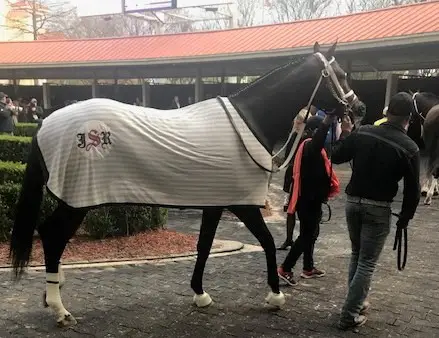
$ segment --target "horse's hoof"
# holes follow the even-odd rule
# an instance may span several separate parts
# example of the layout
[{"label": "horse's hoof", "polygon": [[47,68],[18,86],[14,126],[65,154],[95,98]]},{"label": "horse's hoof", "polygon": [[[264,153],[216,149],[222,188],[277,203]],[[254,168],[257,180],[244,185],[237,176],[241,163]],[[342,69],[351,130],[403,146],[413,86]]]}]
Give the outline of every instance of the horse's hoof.
[{"label": "horse's hoof", "polygon": [[194,296],[193,301],[197,307],[205,307],[209,306],[212,302],[212,300],[209,294],[205,292],[202,292],[204,293],[200,295],[196,294]]},{"label": "horse's hoof", "polygon": [[285,298],[284,294],[281,292],[280,292],[277,294],[270,291],[268,295],[265,300],[269,305],[274,306],[279,308],[283,305],[284,305],[286,301]]},{"label": "horse's hoof", "polygon": [[65,328],[73,326],[77,324],[77,322],[75,318],[70,314],[68,314],[64,316],[64,318],[58,321],[57,322],[57,326],[61,328]]},{"label": "horse's hoof", "polygon": [[431,205],[431,198],[427,199],[424,200],[424,205]]}]

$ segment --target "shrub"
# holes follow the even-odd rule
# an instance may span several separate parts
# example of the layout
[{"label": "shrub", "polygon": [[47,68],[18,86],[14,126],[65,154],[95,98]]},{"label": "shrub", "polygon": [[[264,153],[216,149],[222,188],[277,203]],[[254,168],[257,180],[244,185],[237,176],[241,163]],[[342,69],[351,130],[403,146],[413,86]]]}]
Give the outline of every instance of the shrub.
[{"label": "shrub", "polygon": [[[167,217],[167,209],[152,208],[141,206],[122,206],[116,206],[102,207],[89,211],[83,225],[85,230],[94,238],[101,239],[111,236],[130,235],[142,231],[160,228],[165,224]],[[0,240],[8,240],[13,222],[16,202],[21,188],[21,184],[10,183],[6,183],[0,186]],[[57,205],[57,201],[46,192],[41,209],[40,222],[46,219],[55,209]]]},{"label": "shrub", "polygon": [[33,137],[36,134],[38,125],[37,123],[18,123],[14,128],[14,135],[17,136]]},{"label": "shrub", "polygon": [[111,236],[128,236],[147,230],[156,229],[163,226],[167,217],[167,209],[160,209],[160,216],[155,218],[153,210],[158,208],[153,208],[133,205],[131,206],[115,206],[103,207],[94,210],[88,213],[84,224],[84,228],[91,237],[100,239]]},{"label": "shrub", "polygon": [[0,161],[4,161],[19,162],[25,163],[27,159],[31,144],[32,137],[15,136],[5,135],[0,135]]},{"label": "shrub", "polygon": [[2,184],[8,182],[20,184],[21,183],[23,179],[26,166],[26,165],[22,163],[12,162],[4,162],[0,161],[0,184]]}]

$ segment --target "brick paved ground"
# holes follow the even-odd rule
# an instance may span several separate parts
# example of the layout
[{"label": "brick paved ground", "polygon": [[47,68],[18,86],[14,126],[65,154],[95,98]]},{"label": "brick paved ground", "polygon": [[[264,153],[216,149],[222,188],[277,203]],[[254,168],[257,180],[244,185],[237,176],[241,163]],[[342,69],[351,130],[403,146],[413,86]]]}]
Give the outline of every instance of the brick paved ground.
[{"label": "brick paved ground", "polygon": [[[131,266],[114,268],[67,270],[68,283],[63,290],[64,305],[77,317],[79,323],[74,329],[62,330],[55,328],[52,313],[42,308],[42,294],[44,286],[44,273],[31,272],[20,284],[13,285],[7,273],[0,274],[0,291],[3,296],[0,306],[0,337],[237,337],[349,337],[357,334],[340,332],[334,328],[346,290],[346,281],[349,247],[343,211],[343,195],[332,203],[333,215],[331,222],[323,225],[317,246],[316,259],[318,266],[327,270],[327,278],[303,282],[296,288],[284,288],[288,298],[284,309],[275,313],[262,305],[267,292],[265,260],[262,252],[245,253],[209,259],[205,275],[205,287],[216,303],[209,308],[201,310],[191,306],[192,293],[189,284],[194,262],[188,261],[155,265]],[[366,326],[359,333],[371,337],[439,337],[439,275],[436,271],[439,261],[437,251],[439,236],[437,217],[439,213],[439,201],[435,200],[431,207],[420,206],[417,215],[410,228],[409,259],[406,271],[397,272],[395,254],[391,248],[394,232],[392,231],[376,272],[370,297],[373,307]],[[245,227],[231,217],[225,214],[218,230],[217,238],[238,240],[245,243],[257,244]],[[197,231],[200,223],[199,212],[172,211],[169,227],[189,232]],[[276,212],[268,223],[278,245],[284,240],[283,214]],[[280,192],[281,174],[273,178],[270,196],[273,206],[281,207],[283,196]],[[345,183],[348,173],[344,166],[341,177]],[[284,258],[286,252],[278,252],[278,262]]]}]

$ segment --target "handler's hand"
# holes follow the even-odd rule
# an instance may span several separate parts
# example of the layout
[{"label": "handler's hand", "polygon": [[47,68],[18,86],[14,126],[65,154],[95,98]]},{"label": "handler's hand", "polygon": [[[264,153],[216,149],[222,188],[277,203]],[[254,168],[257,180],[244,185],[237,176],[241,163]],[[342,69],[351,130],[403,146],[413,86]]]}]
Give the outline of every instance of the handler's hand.
[{"label": "handler's hand", "polygon": [[345,115],[342,120],[341,124],[341,128],[342,132],[351,132],[354,126],[351,119],[348,115]]}]

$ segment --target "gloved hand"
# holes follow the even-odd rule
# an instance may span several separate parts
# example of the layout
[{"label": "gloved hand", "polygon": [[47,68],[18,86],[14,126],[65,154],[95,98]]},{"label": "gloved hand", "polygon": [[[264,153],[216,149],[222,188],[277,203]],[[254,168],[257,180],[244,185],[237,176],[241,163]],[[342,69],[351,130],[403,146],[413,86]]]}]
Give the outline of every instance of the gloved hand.
[{"label": "gloved hand", "polygon": [[400,217],[396,223],[397,229],[406,229],[408,227],[409,221],[410,220],[405,219]]},{"label": "gloved hand", "polygon": [[345,115],[346,111],[346,106],[340,104],[338,107],[333,110],[329,112],[325,113],[328,115],[335,116],[341,119]]}]

